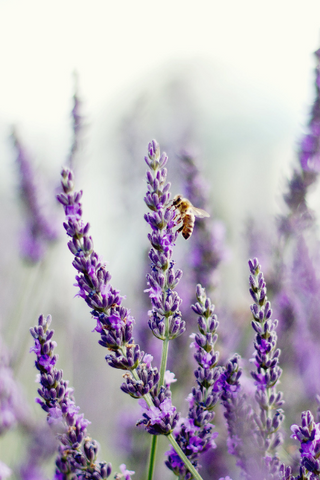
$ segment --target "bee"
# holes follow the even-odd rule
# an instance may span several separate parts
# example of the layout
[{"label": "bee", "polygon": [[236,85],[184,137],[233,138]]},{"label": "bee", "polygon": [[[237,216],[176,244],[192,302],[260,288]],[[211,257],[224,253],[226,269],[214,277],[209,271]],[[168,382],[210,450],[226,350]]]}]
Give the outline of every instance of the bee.
[{"label": "bee", "polygon": [[193,231],[195,222],[195,217],[203,218],[211,216],[207,212],[202,209],[194,207],[190,201],[186,198],[183,198],[181,194],[177,194],[173,199],[172,204],[170,208],[174,207],[179,213],[179,221],[178,223],[182,222],[182,226],[178,230],[178,232],[182,232],[182,236],[186,239],[190,237]]}]

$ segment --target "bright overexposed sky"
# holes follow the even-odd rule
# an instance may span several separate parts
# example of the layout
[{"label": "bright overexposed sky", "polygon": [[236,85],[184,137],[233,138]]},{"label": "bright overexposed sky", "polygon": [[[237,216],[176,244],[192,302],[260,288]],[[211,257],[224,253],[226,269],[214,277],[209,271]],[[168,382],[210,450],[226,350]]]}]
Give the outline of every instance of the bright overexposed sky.
[{"label": "bright overexposed sky", "polygon": [[157,2],[150,0],[126,0],[120,1],[98,0],[0,0],[0,49],[1,53],[0,98],[0,117],[3,122],[28,124],[30,128],[57,127],[70,106],[69,102],[72,91],[72,72],[75,68],[79,72],[82,93],[87,103],[87,108],[92,114],[106,102],[142,79],[153,69],[177,60],[199,57],[205,60],[219,60],[240,71],[253,82],[258,82],[276,92],[295,108],[302,108],[313,64],[312,53],[320,43],[320,2],[316,0],[268,0],[230,0],[223,2],[216,0],[164,0]]}]

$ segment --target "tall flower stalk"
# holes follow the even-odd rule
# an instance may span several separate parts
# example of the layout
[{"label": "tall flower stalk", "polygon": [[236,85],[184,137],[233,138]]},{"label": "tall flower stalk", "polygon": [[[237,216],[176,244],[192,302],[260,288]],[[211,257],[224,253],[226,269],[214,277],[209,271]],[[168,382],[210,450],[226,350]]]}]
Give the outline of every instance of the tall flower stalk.
[{"label": "tall flower stalk", "polygon": [[[220,354],[213,349],[218,337],[216,332],[219,324],[214,313],[214,306],[206,295],[205,289],[199,284],[196,291],[197,303],[191,307],[198,316],[198,323],[199,333],[191,335],[194,340],[193,345],[196,351],[194,357],[198,365],[194,375],[197,383],[188,398],[189,406],[188,417],[181,419],[174,433],[175,439],[197,470],[202,466],[198,463],[198,459],[201,454],[216,447],[214,440],[219,433],[213,431],[214,427],[212,423],[215,414],[213,410],[221,395],[221,383],[220,378],[222,369],[216,365]],[[192,476],[172,447],[167,453],[168,457],[166,464],[180,479],[189,480]]]},{"label": "tall flower stalk", "polygon": [[75,169],[75,162],[76,158],[79,148],[81,137],[81,133],[83,129],[84,125],[84,121],[81,112],[82,102],[79,96],[78,89],[78,76],[77,72],[74,72],[74,77],[75,85],[73,99],[73,107],[71,111],[72,129],[72,142],[70,150],[68,154],[67,161],[67,166],[71,169]]},{"label": "tall flower stalk", "polygon": [[57,239],[57,232],[52,221],[48,222],[48,217],[43,213],[40,202],[40,194],[36,180],[35,174],[29,158],[15,130],[12,132],[12,139],[16,152],[16,162],[18,166],[20,176],[19,181],[19,190],[20,196],[24,210],[24,217],[26,222],[24,228],[24,232],[21,233],[20,242],[21,253],[24,258],[32,263],[37,262],[43,258],[46,250],[47,244]]},{"label": "tall flower stalk", "polygon": [[279,230],[286,238],[295,233],[311,226],[314,222],[314,214],[307,205],[307,194],[313,184],[317,181],[320,171],[320,48],[315,53],[317,64],[315,71],[315,80],[316,98],[311,110],[311,114],[308,126],[308,131],[301,140],[299,148],[299,167],[295,169],[288,183],[288,190],[284,195],[284,199],[289,209],[288,215],[280,217],[279,222]]},{"label": "tall flower stalk", "polygon": [[277,453],[277,449],[283,442],[283,437],[279,430],[284,419],[283,411],[281,407],[284,402],[282,392],[277,392],[276,387],[282,373],[279,363],[280,350],[277,347],[277,336],[276,329],[279,321],[271,319],[272,313],[271,304],[267,299],[267,290],[263,275],[257,257],[249,261],[249,268],[250,272],[249,281],[250,287],[249,291],[254,302],[250,307],[253,318],[252,322],[252,326],[256,334],[254,344],[255,352],[253,360],[256,369],[251,371],[256,387],[256,392],[255,397],[260,409],[260,414],[255,416],[255,420],[257,425],[257,442],[261,451],[267,467],[270,472],[277,471],[280,465]]},{"label": "tall flower stalk", "polygon": [[277,337],[276,330],[278,321],[271,318],[272,314],[271,305],[267,298],[267,289],[258,259],[249,260],[249,268],[250,272],[249,281],[250,286],[249,290],[254,303],[250,307],[253,318],[252,326],[256,334],[254,344],[255,352],[252,361],[256,367],[251,372],[255,386],[255,400],[259,408],[259,414],[251,406],[246,395],[242,392],[240,384],[241,369],[239,365],[239,356],[235,355],[229,360],[221,377],[223,391],[221,398],[224,406],[228,429],[228,448],[230,453],[236,456],[238,465],[242,468],[245,477],[249,480],[267,480],[281,477],[281,465],[277,452],[283,440],[280,428],[284,418],[282,407],[284,402],[282,392],[277,392],[276,387],[282,372],[279,363],[280,351],[277,347]]},{"label": "tall flower stalk", "polygon": [[152,212],[145,215],[145,219],[152,229],[148,236],[151,246],[149,257],[151,261],[151,272],[147,275],[148,291],[152,306],[149,316],[149,326],[154,336],[163,341],[163,345],[160,372],[160,386],[163,386],[168,354],[169,342],[182,334],[185,330],[185,323],[181,318],[180,306],[181,300],[175,289],[182,275],[182,271],[178,269],[175,273],[172,257],[174,243],[178,234],[172,230],[176,226],[175,219],[175,213],[170,207],[170,183],[166,183],[167,171],[165,167],[168,158],[164,152],[160,157],[160,149],[155,140],[148,145],[148,155],[145,160],[149,168],[147,172],[147,181],[148,191],[145,198],[145,203]]}]

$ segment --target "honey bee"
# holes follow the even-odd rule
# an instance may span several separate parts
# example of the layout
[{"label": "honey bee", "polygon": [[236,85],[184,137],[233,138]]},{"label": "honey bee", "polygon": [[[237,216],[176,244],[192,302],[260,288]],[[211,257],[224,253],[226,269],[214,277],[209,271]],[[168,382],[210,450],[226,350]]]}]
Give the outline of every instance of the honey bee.
[{"label": "honey bee", "polygon": [[177,194],[173,199],[172,204],[170,208],[174,207],[179,213],[179,223],[182,222],[182,226],[178,230],[178,232],[182,232],[182,236],[186,239],[190,237],[193,231],[195,222],[195,217],[203,218],[211,216],[207,212],[202,209],[194,207],[190,201],[186,198],[183,198],[181,194]]}]

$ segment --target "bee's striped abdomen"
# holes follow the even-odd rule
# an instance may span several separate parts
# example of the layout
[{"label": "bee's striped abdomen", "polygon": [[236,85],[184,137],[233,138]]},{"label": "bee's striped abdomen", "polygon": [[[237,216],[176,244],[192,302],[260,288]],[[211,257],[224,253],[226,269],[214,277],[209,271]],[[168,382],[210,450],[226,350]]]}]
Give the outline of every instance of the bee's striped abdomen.
[{"label": "bee's striped abdomen", "polygon": [[195,220],[195,216],[190,214],[186,214],[184,217],[183,221],[183,225],[182,234],[185,239],[188,239],[191,235],[193,231],[194,227]]}]

